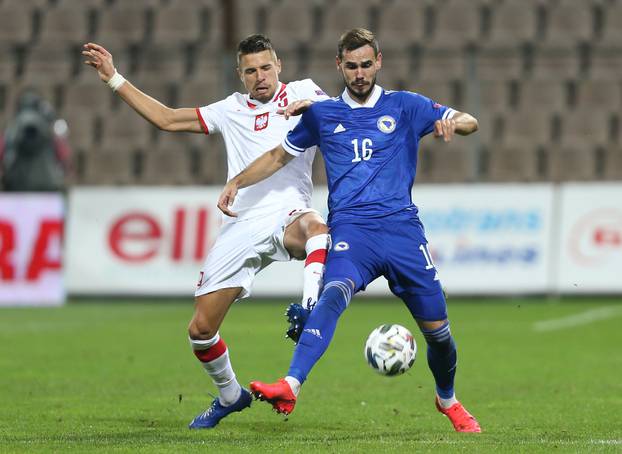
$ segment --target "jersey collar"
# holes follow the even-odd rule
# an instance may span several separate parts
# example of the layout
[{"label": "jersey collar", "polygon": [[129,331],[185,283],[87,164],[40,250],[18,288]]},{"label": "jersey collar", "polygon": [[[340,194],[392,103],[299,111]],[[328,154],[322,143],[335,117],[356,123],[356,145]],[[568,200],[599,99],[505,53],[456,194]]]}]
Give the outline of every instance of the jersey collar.
[{"label": "jersey collar", "polygon": [[342,97],[343,101],[353,109],[360,108],[373,108],[376,104],[380,98],[383,91],[382,87],[376,84],[373,89],[371,94],[364,104],[360,104],[353,99],[348,92],[347,88],[343,90]]},{"label": "jersey collar", "polygon": [[263,103],[257,100],[250,98],[250,94],[245,94],[247,106],[252,109],[254,109],[260,106],[264,106],[273,102],[277,100],[278,98],[286,88],[286,84],[279,81],[279,85],[272,99],[266,103]]}]

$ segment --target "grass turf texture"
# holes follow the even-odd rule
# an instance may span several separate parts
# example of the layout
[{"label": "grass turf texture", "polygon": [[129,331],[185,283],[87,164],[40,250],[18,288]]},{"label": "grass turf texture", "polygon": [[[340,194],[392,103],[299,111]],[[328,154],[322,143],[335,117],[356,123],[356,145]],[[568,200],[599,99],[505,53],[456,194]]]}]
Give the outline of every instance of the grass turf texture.
[{"label": "grass turf texture", "polygon": [[[551,302],[537,300],[475,301],[450,301],[452,328],[459,350],[457,395],[482,424],[484,434],[456,434],[447,419],[434,410],[432,377],[426,365],[424,341],[404,307],[395,300],[373,301],[356,298],[342,318],[331,346],[312,373],[289,420],[273,413],[267,404],[255,401],[250,409],[225,419],[215,430],[189,431],[185,425],[208,406],[215,388],[191,353],[184,333],[193,306],[171,302],[122,304],[118,302],[73,304],[60,308],[0,309],[0,452],[186,452],[194,449],[209,452],[377,452],[401,452],[407,449],[423,452],[618,452],[622,451],[621,300],[604,299]],[[233,305],[221,332],[229,347],[239,380],[246,385],[251,379],[274,380],[286,371],[294,344],[282,338],[285,327],[283,312],[287,304],[250,301]],[[406,375],[389,378],[377,375],[364,363],[363,348],[368,332],[382,323],[401,323],[412,329],[419,346],[418,360]],[[613,316],[584,325],[541,332],[533,328],[536,321],[561,318],[614,305]]]}]

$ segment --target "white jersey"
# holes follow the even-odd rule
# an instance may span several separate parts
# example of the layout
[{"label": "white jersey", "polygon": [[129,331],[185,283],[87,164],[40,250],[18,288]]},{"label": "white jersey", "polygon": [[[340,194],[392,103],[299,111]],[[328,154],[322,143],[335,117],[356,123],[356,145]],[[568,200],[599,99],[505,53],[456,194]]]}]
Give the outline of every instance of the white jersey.
[{"label": "white jersey", "polygon": [[[228,180],[234,177],[265,152],[281,144],[288,132],[299,122],[300,116],[290,117],[287,121],[283,115],[277,114],[277,110],[285,108],[288,104],[298,100],[309,99],[317,101],[329,98],[310,78],[285,84],[280,82],[273,99],[266,103],[261,103],[250,98],[248,94],[235,93],[220,101],[197,109],[197,115],[206,134],[221,133],[225,141],[228,167]],[[311,171],[315,152],[315,147],[292,161],[272,176],[252,186],[239,190],[231,210],[238,214],[238,218],[225,218],[226,222],[264,216],[282,211],[283,206],[292,204],[292,200],[297,201],[305,206],[310,206],[312,191]]]}]

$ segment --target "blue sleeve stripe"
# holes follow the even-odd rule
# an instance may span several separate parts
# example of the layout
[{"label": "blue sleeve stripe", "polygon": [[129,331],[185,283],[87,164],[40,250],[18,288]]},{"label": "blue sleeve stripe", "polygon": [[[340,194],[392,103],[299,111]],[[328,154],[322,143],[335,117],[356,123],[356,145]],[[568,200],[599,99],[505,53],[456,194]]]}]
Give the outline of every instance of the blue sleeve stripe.
[{"label": "blue sleeve stripe", "polygon": [[442,119],[451,119],[456,113],[456,111],[455,110],[451,108],[447,108],[442,117]]},{"label": "blue sleeve stripe", "polygon": [[283,148],[290,154],[295,156],[299,156],[300,155],[304,152],[304,148],[300,148],[295,146],[290,143],[287,137],[283,140],[282,144]]}]

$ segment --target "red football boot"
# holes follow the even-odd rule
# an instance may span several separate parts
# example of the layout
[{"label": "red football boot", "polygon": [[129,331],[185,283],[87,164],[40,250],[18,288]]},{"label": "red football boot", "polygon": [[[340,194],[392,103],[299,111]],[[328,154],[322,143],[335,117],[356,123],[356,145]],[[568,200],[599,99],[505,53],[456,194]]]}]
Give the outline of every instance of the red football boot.
[{"label": "red football boot", "polygon": [[468,432],[481,433],[481,427],[475,418],[458,402],[446,409],[441,406],[437,395],[435,402],[437,410],[447,416],[450,420],[457,432]]},{"label": "red football boot", "polygon": [[257,381],[252,381],[250,384],[250,388],[251,392],[257,399],[269,402],[278,413],[288,415],[293,412],[297,399],[290,386],[285,379],[279,379],[276,383],[268,384]]}]

